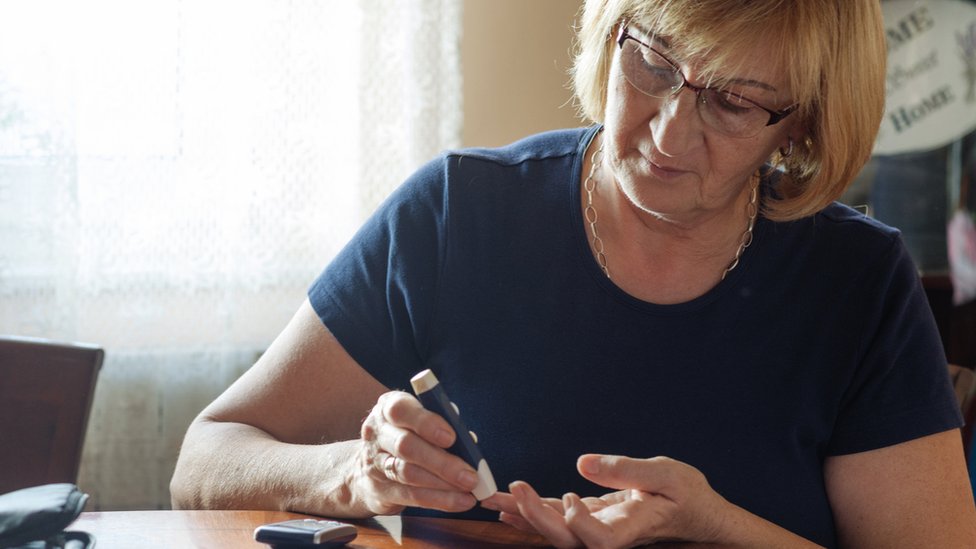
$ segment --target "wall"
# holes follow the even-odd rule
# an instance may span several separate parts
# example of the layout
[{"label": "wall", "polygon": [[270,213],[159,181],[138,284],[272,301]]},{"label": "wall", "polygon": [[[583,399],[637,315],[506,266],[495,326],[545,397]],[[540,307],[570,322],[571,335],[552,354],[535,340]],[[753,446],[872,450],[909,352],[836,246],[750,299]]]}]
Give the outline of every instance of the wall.
[{"label": "wall", "polygon": [[462,140],[463,146],[499,146],[538,131],[581,125],[567,87],[575,20],[582,2],[578,0],[466,0],[464,4],[462,48],[464,110]]}]

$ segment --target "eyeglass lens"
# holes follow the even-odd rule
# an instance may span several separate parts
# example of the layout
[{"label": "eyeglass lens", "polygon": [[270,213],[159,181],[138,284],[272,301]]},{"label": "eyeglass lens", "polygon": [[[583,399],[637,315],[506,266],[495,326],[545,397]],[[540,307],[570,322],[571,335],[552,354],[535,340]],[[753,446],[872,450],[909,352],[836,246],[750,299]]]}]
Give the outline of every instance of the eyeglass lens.
[{"label": "eyeglass lens", "polygon": [[642,93],[657,98],[667,98],[677,94],[684,87],[688,87],[698,95],[698,110],[704,122],[710,127],[726,135],[737,137],[751,137],[757,135],[769,122],[769,114],[764,110],[754,105],[735,93],[715,88],[701,88],[688,84],[680,70],[655,50],[640,43],[628,35],[620,46],[622,72],[628,81]]}]

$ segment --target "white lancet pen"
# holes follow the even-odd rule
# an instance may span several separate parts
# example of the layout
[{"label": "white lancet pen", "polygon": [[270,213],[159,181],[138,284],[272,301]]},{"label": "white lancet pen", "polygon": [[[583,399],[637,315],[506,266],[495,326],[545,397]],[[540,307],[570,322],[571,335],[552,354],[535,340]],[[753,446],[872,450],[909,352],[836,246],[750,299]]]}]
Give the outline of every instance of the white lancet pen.
[{"label": "white lancet pen", "polygon": [[411,384],[416,395],[425,408],[442,416],[450,423],[456,434],[456,442],[447,450],[460,457],[477,470],[478,484],[471,493],[480,501],[486,499],[497,492],[496,484],[492,474],[476,443],[476,439],[463,422],[454,403],[449,399],[443,387],[430,369],[426,369],[415,375],[411,380]]}]

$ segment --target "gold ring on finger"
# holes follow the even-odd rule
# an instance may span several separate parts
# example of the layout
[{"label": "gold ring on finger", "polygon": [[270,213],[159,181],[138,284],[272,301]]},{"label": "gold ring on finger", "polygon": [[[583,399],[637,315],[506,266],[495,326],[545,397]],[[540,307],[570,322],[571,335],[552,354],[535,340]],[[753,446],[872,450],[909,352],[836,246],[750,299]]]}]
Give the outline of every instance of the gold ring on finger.
[{"label": "gold ring on finger", "polygon": [[393,455],[388,455],[384,462],[383,468],[386,475],[391,481],[399,482],[396,466],[397,458]]}]

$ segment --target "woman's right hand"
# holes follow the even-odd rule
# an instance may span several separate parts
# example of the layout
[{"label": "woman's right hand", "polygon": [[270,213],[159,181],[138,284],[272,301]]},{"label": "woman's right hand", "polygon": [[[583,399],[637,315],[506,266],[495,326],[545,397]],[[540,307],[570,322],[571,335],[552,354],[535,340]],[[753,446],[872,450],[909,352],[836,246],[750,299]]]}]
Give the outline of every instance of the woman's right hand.
[{"label": "woman's right hand", "polygon": [[460,458],[445,451],[454,443],[456,435],[448,422],[438,415],[425,409],[415,397],[403,391],[391,391],[381,395],[362,425],[359,451],[355,461],[355,468],[347,485],[351,488],[353,498],[357,499],[372,513],[382,515],[399,513],[406,506],[434,509],[449,512],[461,512],[472,508],[477,502],[471,493],[478,481],[475,470]]}]

